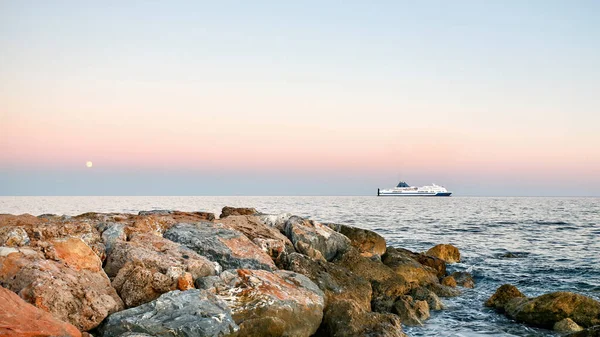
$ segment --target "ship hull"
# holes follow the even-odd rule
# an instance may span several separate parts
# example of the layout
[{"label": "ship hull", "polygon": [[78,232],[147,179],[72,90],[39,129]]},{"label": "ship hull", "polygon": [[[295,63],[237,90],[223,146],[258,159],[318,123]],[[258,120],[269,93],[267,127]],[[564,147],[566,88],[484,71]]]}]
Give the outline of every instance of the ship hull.
[{"label": "ship hull", "polygon": [[394,193],[378,192],[378,196],[382,196],[403,197],[445,197],[449,196],[453,193],[452,192],[448,192],[426,193]]}]

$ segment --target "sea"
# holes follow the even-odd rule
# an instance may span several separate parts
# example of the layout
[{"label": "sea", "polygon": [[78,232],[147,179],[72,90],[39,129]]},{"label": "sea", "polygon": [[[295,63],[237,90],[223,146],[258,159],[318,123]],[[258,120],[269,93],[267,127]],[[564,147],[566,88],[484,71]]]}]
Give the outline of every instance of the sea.
[{"label": "sea", "polygon": [[419,252],[424,251],[439,243],[451,243],[460,249],[462,259],[460,263],[448,265],[449,272],[468,271],[475,277],[476,288],[463,290],[461,297],[442,299],[448,309],[434,312],[422,327],[405,327],[406,334],[413,336],[560,336],[553,331],[533,328],[513,321],[482,305],[500,285],[507,283],[513,284],[529,297],[556,291],[572,291],[600,300],[600,198],[528,197],[464,197],[416,198],[361,196],[261,196],[257,197],[223,196],[176,197],[152,196],[148,197],[0,197],[0,213],[41,215],[45,213],[75,215],[90,211],[136,213],[141,210],[170,209],[186,211],[210,211],[218,215],[222,206],[253,207],[264,213],[288,212],[320,221],[340,223],[370,229],[384,236],[389,246],[400,247]]}]

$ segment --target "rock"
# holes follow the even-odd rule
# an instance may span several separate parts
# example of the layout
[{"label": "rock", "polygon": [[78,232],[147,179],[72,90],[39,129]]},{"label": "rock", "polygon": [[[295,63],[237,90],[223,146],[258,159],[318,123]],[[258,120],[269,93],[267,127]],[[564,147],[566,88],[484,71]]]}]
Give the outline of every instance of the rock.
[{"label": "rock", "polygon": [[[574,322],[584,328],[588,328],[596,325],[600,325],[600,302],[588,297],[582,295],[569,292],[555,292],[543,295],[533,298],[527,298],[523,295],[513,286],[507,285],[502,285],[496,292],[486,303],[486,306],[490,306],[495,308],[500,311],[504,311],[506,315],[518,321],[535,326],[543,328],[552,329],[554,325],[563,320],[569,318]],[[560,326],[564,326],[564,322]]]},{"label": "rock", "polygon": [[278,260],[282,253],[286,252],[290,253],[295,251],[293,246],[289,239],[278,230],[275,228],[267,225],[262,222],[259,217],[250,215],[230,215],[223,219],[219,220],[219,222],[229,227],[242,233],[266,253],[275,261]]},{"label": "rock", "polygon": [[[94,252],[82,239],[70,237],[72,238],[50,240],[50,244],[51,242],[53,251],[51,257],[56,260],[60,260],[67,264],[70,267],[77,271],[84,270],[88,270],[95,272],[102,270],[102,262],[98,256]],[[45,256],[49,257],[49,253],[47,251]]]},{"label": "rock", "polygon": [[403,324],[410,326],[422,326],[424,321],[430,317],[428,302],[420,300],[415,301],[411,296],[404,295],[398,298],[395,302],[393,306],[393,313],[397,314],[400,318]]},{"label": "rock", "polygon": [[284,226],[288,219],[293,216],[291,213],[284,213],[276,215],[264,214],[258,215],[259,219],[268,226],[273,227],[277,229],[281,232],[284,232]]},{"label": "rock", "polygon": [[556,323],[566,318],[569,318],[579,325],[585,328],[600,324],[600,302],[594,300],[585,296],[568,292],[554,292],[530,299],[519,301],[511,301],[506,304],[505,311],[508,316],[522,322],[532,325],[544,328],[552,329]]},{"label": "rock", "polygon": [[55,318],[49,313],[23,301],[17,294],[5,288],[0,287],[0,336],[20,336],[24,337],[65,336],[79,337],[82,335],[75,326],[61,321]]},{"label": "rock", "polygon": [[372,286],[373,292],[371,304],[373,311],[380,312],[391,312],[393,304],[398,297],[406,294],[411,290],[412,286],[408,281],[388,267],[380,262],[374,261],[361,255],[353,246],[346,253],[336,258],[333,262],[368,280]]},{"label": "rock", "polygon": [[437,276],[437,272],[431,268],[423,265],[413,259],[411,255],[402,249],[397,249],[392,247],[388,247],[385,254],[382,257],[382,262],[393,270],[397,274],[403,277],[405,281],[421,285],[426,285],[439,282]]},{"label": "rock", "polygon": [[439,258],[427,255],[422,253],[417,253],[419,254],[414,253],[413,258],[418,262],[423,265],[431,268],[436,271],[437,278],[443,278],[446,274],[446,262]]},{"label": "rock", "polygon": [[467,272],[455,272],[450,275],[454,278],[454,279],[457,285],[466,288],[474,288],[475,286],[475,282],[471,274]]},{"label": "rock", "polygon": [[581,331],[584,329],[568,317],[564,319],[555,323],[553,327],[553,330],[560,332],[574,332]]},{"label": "rock", "polygon": [[567,335],[567,337],[600,337],[600,325],[598,325],[581,331],[572,333]]},{"label": "rock", "polygon": [[71,323],[80,330],[86,331],[95,327],[108,315],[123,308],[123,303],[111,286],[108,278],[102,269],[97,269],[99,258],[90,251],[87,257],[96,259],[98,263],[91,263],[85,260],[79,260],[81,244],[77,243],[73,247],[73,251],[69,251],[68,246],[60,247],[56,252],[57,261],[45,259],[42,253],[29,249],[19,249],[19,251],[0,258],[0,283],[5,287],[19,294],[21,298],[39,308],[49,312],[55,317],[63,321]]},{"label": "rock", "polygon": [[440,283],[445,286],[451,287],[453,288],[457,287],[457,283],[455,279],[452,275],[451,275],[443,278]]},{"label": "rock", "polygon": [[310,279],[303,275],[289,271],[275,271],[239,269],[231,272],[225,272],[220,275],[218,280],[211,276],[211,282],[204,283],[211,286],[206,289],[215,293],[217,297],[226,302],[232,313],[232,317],[239,326],[239,336],[310,336],[316,332],[323,317],[324,300],[323,293]]},{"label": "rock", "polygon": [[370,312],[371,308],[371,297],[372,291],[370,282],[344,268],[323,260],[317,261],[298,253],[292,253],[287,256],[283,264],[286,269],[305,275],[311,279],[325,293],[325,305],[323,320],[318,335],[337,336],[403,336],[399,319],[393,315]]},{"label": "rock", "polygon": [[185,337],[206,336],[223,336],[234,334],[239,328],[232,318],[231,312],[226,303],[205,290],[192,289],[182,292],[177,290],[163,294],[154,301],[110,315],[99,329],[103,337],[116,337],[132,331],[158,337],[169,336]]},{"label": "rock", "polygon": [[[347,251],[350,246],[350,240],[343,235],[320,223],[294,216],[293,215],[284,225],[284,233],[293,244],[297,252],[310,256],[317,256],[321,255],[328,261],[334,259],[337,255],[342,254]],[[318,253],[314,252],[313,250],[318,251]]]},{"label": "rock", "polygon": [[125,224],[119,223],[110,223],[105,225],[101,235],[102,240],[106,248],[106,254],[109,256],[114,246],[117,242],[122,241],[122,242],[127,241],[127,236],[125,232]]},{"label": "rock", "polygon": [[413,299],[416,300],[426,301],[428,304],[430,310],[440,310],[444,309],[444,305],[438,296],[432,291],[423,287],[419,287],[412,290],[410,294]]},{"label": "rock", "polygon": [[[206,258],[187,248],[162,237],[152,234],[133,233],[129,241],[115,241],[113,249],[109,253],[105,269],[108,275],[114,278],[112,284],[119,294],[127,307],[137,306],[155,299],[164,293],[175,289],[186,290],[193,284],[193,279],[216,274],[215,264]],[[179,280],[187,274],[191,280]],[[188,285],[179,284],[184,281]]]},{"label": "rock", "polygon": [[356,227],[346,225],[334,224],[327,224],[327,226],[349,238],[353,247],[358,249],[361,254],[366,257],[370,257],[374,255],[382,256],[386,251],[386,241],[382,236],[372,231]]},{"label": "rock", "polygon": [[222,210],[220,217],[220,219],[233,215],[257,215],[259,214],[257,210],[253,208],[237,208],[233,207],[225,206]]},{"label": "rock", "polygon": [[526,296],[519,291],[515,286],[508,284],[504,284],[497,289],[494,295],[493,295],[485,302],[485,306],[494,308],[499,311],[503,313],[506,304],[513,299],[526,298]]},{"label": "rock", "polygon": [[211,260],[218,263],[225,269],[236,269],[240,268],[273,270],[277,269],[269,255],[264,252],[254,244],[243,234],[224,225],[219,223],[200,222],[194,225],[181,223],[172,227],[165,233],[164,237],[170,240],[181,244],[195,251],[199,254],[207,257]]},{"label": "rock", "polygon": [[448,263],[456,263],[460,262],[460,254],[459,250],[455,246],[448,244],[438,244],[427,251],[425,255],[436,257],[443,260]]},{"label": "rock", "polygon": [[462,293],[458,289],[440,284],[434,283],[435,284],[430,284],[426,287],[440,297],[455,297],[460,295]]},{"label": "rock", "polygon": [[174,268],[180,269],[180,273],[187,272],[191,273],[193,278],[203,277],[216,274],[216,268],[214,263],[203,256],[186,247],[159,236],[152,234],[147,234],[133,233],[129,241],[120,241],[116,242],[106,261],[105,270],[110,277],[115,277],[121,268],[128,262],[140,262],[149,268],[154,268],[160,273],[165,274]]},{"label": "rock", "polygon": [[175,290],[178,284],[178,279],[174,279],[162,273],[155,268],[149,267],[140,262],[129,262],[121,269],[111,284],[115,288],[122,299],[126,307],[135,307],[153,300],[157,298],[162,294],[171,290]]},{"label": "rock", "polygon": [[8,227],[0,227],[0,246],[17,247],[27,245],[31,242],[25,230],[21,227],[6,226]]}]

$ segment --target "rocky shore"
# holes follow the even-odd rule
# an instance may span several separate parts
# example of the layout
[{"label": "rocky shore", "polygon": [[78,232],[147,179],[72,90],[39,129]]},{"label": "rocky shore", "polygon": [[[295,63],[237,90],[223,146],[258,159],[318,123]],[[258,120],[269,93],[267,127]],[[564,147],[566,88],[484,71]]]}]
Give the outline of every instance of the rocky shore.
[{"label": "rocky shore", "polygon": [[[465,272],[447,273],[447,263],[460,262],[460,251],[452,245],[440,244],[423,253],[387,246],[384,238],[375,232],[351,226],[319,222],[289,214],[261,214],[254,209],[225,207],[218,218],[212,213],[162,210],[127,214],[88,213],[73,216],[0,214],[0,336],[395,336],[404,336],[402,325],[423,326],[433,310],[444,310],[443,297],[459,296],[462,288],[476,287],[473,277]],[[572,293],[553,293],[529,299],[511,285],[504,285],[484,304],[520,322],[580,336],[599,336],[600,303],[590,298]]]}]

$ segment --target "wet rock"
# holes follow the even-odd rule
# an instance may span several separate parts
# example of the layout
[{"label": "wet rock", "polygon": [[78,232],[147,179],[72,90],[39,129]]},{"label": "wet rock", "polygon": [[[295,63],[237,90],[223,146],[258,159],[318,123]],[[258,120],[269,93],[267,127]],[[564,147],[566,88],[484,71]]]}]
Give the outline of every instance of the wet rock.
[{"label": "wet rock", "polygon": [[255,216],[241,215],[230,215],[223,219],[219,220],[219,222],[229,227],[242,233],[266,253],[275,261],[285,252],[291,253],[295,251],[291,241],[277,229],[267,225],[262,222],[259,217]]},{"label": "wet rock", "polygon": [[284,232],[284,226],[288,219],[293,216],[291,213],[282,213],[277,215],[265,214],[258,215],[260,221],[271,227],[277,228],[280,232]]},{"label": "wet rock", "polygon": [[6,226],[8,227],[0,227],[0,246],[17,247],[24,246],[29,244],[30,240],[25,230],[21,227]]},{"label": "wet rock", "polygon": [[581,331],[584,329],[568,317],[564,319],[555,323],[553,327],[553,330],[560,332],[574,332]]},{"label": "wet rock", "polygon": [[423,253],[414,253],[413,258],[414,259],[421,264],[430,268],[436,271],[437,278],[443,278],[446,274],[446,262],[439,258],[427,255]]},{"label": "wet rock", "polygon": [[382,256],[386,251],[386,241],[382,236],[372,231],[356,227],[346,225],[334,224],[327,224],[327,226],[349,238],[353,247],[358,249],[361,254],[366,257],[370,257],[374,255]]},{"label": "wet rock", "polygon": [[284,225],[284,232],[293,244],[297,252],[313,257],[321,255],[329,262],[338,255],[347,251],[350,246],[350,240],[343,235],[320,223],[310,220],[301,218],[293,215]]},{"label": "wet rock", "polygon": [[21,298],[39,308],[49,312],[55,317],[63,321],[71,323],[80,330],[86,331],[96,327],[108,314],[123,309],[123,303],[111,286],[108,278],[102,269],[98,270],[99,258],[89,250],[88,257],[97,259],[97,264],[79,260],[78,256],[81,245],[76,244],[73,251],[68,251],[68,247],[61,247],[56,254],[57,261],[45,259],[42,253],[29,249],[20,249],[16,252],[0,257],[0,283],[5,287],[19,294]]},{"label": "wet rock", "polygon": [[567,337],[600,337],[600,325],[598,325],[581,331],[572,333],[567,335]]},{"label": "wet rock", "polygon": [[231,311],[225,302],[205,290],[192,289],[182,292],[177,290],[163,294],[154,301],[110,315],[99,329],[103,337],[116,337],[132,331],[158,337],[169,336],[185,337],[202,336],[224,336],[233,334],[239,329],[231,315]]},{"label": "wet rock", "polygon": [[258,215],[259,213],[256,209],[252,208],[237,208],[233,207],[225,206],[222,210],[220,217],[220,219],[233,215]]},{"label": "wet rock", "polygon": [[435,284],[430,284],[426,287],[430,290],[434,292],[437,296],[442,297],[455,297],[460,295],[462,293],[458,289],[440,284],[433,283]]},{"label": "wet rock", "polygon": [[409,292],[412,288],[411,283],[395,272],[392,269],[380,262],[374,261],[361,255],[356,249],[352,247],[344,254],[332,261],[337,265],[341,266],[362,277],[369,281],[372,286],[373,292],[371,304],[373,311],[380,312],[391,312],[393,304],[396,298]]},{"label": "wet rock", "polygon": [[80,337],[81,334],[77,328],[69,323],[63,322],[55,318],[49,313],[23,301],[17,294],[5,288],[0,287],[0,336],[42,337],[49,336],[63,336]]},{"label": "wet rock", "polygon": [[459,250],[455,246],[448,244],[438,244],[427,251],[426,254],[427,255],[439,258],[443,260],[448,263],[456,263],[460,262],[460,254]]},{"label": "wet rock", "polygon": [[411,257],[413,256],[405,250],[388,247],[385,254],[382,257],[382,262],[393,270],[397,274],[403,277],[405,281],[421,285],[426,285],[434,283],[438,283],[437,272],[431,268],[421,264]]},{"label": "wet rock", "polygon": [[236,269],[240,268],[273,270],[277,269],[271,258],[239,231],[234,230],[222,224],[218,223],[201,222],[194,225],[181,223],[172,227],[165,233],[164,237],[170,240],[183,245],[208,258],[212,261],[217,262],[225,269]]},{"label": "wet rock", "polygon": [[485,302],[485,306],[494,308],[500,312],[504,312],[505,307],[508,302],[514,299],[522,299],[527,297],[519,291],[515,286],[508,284],[504,284],[498,288],[494,294]]},{"label": "wet rock", "polygon": [[450,275],[443,278],[440,283],[445,286],[451,287],[453,288],[457,287],[457,282],[454,277],[455,276]]},{"label": "wet rock", "polygon": [[457,285],[466,288],[474,288],[475,286],[475,282],[471,274],[467,272],[455,272],[450,275],[455,279]]},{"label": "wet rock", "polygon": [[588,297],[578,294],[567,292],[555,292],[543,295],[533,298],[525,298],[515,287],[507,285],[503,285],[496,292],[485,304],[494,307],[500,311],[504,311],[506,315],[518,321],[542,328],[552,329],[556,323],[568,318],[582,327],[587,328],[600,324],[600,302]]},{"label": "wet rock", "polygon": [[414,300],[419,300],[427,302],[430,310],[443,310],[444,306],[442,302],[438,296],[432,291],[424,287],[419,287],[412,290],[410,294]]},{"label": "wet rock", "polygon": [[326,304],[322,324],[317,335],[336,336],[403,336],[399,319],[393,315],[370,312],[372,291],[370,282],[344,268],[326,261],[316,261],[304,255],[297,253],[293,253],[285,257],[284,268],[307,276],[324,292]]},{"label": "wet rock", "polygon": [[215,293],[217,297],[224,301],[232,311],[232,317],[239,326],[239,336],[310,336],[316,332],[322,320],[324,304],[323,292],[306,276],[290,271],[275,271],[239,269],[229,272],[225,272],[220,275],[218,280],[211,276],[211,282],[204,283],[211,286],[206,289]]},{"label": "wet rock", "polygon": [[422,326],[424,321],[430,317],[428,302],[420,300],[415,301],[411,296],[405,295],[398,298],[395,302],[393,306],[393,313],[397,314],[400,318],[403,324],[410,326]]}]

